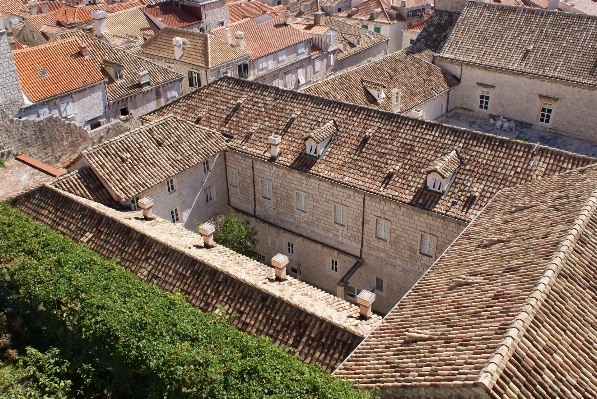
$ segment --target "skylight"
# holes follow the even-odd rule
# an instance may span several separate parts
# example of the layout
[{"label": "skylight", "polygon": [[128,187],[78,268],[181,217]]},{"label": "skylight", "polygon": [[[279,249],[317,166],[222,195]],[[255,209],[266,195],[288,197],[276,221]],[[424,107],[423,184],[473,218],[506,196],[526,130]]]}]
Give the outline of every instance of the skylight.
[{"label": "skylight", "polygon": [[41,69],[43,70],[39,70],[39,73],[41,77],[45,78],[49,77],[49,73],[45,70]]}]

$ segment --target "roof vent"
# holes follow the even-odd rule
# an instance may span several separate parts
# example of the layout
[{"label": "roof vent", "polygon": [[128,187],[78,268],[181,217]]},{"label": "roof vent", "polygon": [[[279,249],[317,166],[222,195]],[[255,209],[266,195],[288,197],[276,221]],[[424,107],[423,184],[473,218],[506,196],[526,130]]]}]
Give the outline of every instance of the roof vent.
[{"label": "roof vent", "polygon": [[372,305],[376,299],[376,295],[372,292],[366,290],[362,290],[357,297],[357,302],[359,305],[359,310],[360,316],[367,319],[371,318],[372,314]]},{"label": "roof vent", "polygon": [[235,33],[236,41],[236,46],[242,49],[245,49],[246,47],[246,43],[244,39],[244,32],[240,31],[238,31]]},{"label": "roof vent", "polygon": [[145,220],[154,220],[156,217],[153,213],[154,200],[148,197],[144,197],[138,201],[138,205],[143,211],[143,216]]},{"label": "roof vent", "polygon": [[461,160],[456,150],[454,150],[434,161],[424,170],[427,174],[427,181],[426,185],[429,190],[440,193],[445,193],[452,182],[461,164]]},{"label": "roof vent", "polygon": [[284,10],[283,15],[284,19],[284,23],[287,25],[290,25],[291,23],[292,18],[291,17],[291,11],[287,9],[288,10]]},{"label": "roof vent", "polygon": [[150,78],[149,73],[146,69],[145,71],[139,72],[139,83],[141,86],[148,85],[149,85],[150,81]]},{"label": "roof vent", "polygon": [[203,244],[205,248],[211,248],[215,246],[215,242],[213,238],[213,236],[215,232],[215,226],[208,222],[206,222],[199,226],[199,232],[201,235],[203,239]]},{"label": "roof vent", "polygon": [[184,38],[176,37],[173,39],[174,51],[175,59],[178,60],[182,57],[184,50],[188,45],[188,40]]},{"label": "roof vent", "polygon": [[96,36],[101,37],[108,31],[106,20],[107,13],[103,10],[96,10],[91,13],[91,16],[94,20],[94,31]]},{"label": "roof vent", "polygon": [[362,86],[366,89],[369,94],[374,98],[377,103],[381,103],[380,102],[387,97],[386,96],[384,90],[387,87],[383,84],[379,82],[368,80],[362,78],[361,81]]},{"label": "roof vent", "polygon": [[398,113],[400,110],[400,102],[401,90],[397,88],[393,88],[392,90],[391,88],[392,97],[391,112],[394,113]]},{"label": "roof vent", "polygon": [[305,150],[306,154],[317,157],[321,157],[337,131],[337,126],[334,120],[331,120],[325,124],[325,125],[306,136],[305,140],[306,144]]},{"label": "roof vent", "polygon": [[39,70],[39,73],[42,78],[46,78],[50,76],[48,72],[47,71],[42,69],[43,70]]},{"label": "roof vent", "polygon": [[227,27],[225,29],[225,33],[227,41],[227,43],[231,46],[233,46],[233,41],[230,29],[231,28]]},{"label": "roof vent", "polygon": [[289,262],[288,256],[278,253],[271,260],[272,265],[275,269],[275,276],[276,280],[283,281],[287,280],[286,271],[286,267]]},{"label": "roof vent", "polygon": [[282,139],[283,138],[279,135],[274,134],[268,138],[268,142],[270,145],[270,153],[271,157],[275,159],[279,156],[280,152],[280,144]]}]

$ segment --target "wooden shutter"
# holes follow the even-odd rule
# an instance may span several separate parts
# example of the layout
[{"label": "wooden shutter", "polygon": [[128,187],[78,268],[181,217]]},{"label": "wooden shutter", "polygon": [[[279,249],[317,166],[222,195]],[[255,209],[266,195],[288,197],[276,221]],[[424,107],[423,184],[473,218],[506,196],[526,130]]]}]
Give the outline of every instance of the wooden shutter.
[{"label": "wooden shutter", "polygon": [[429,244],[429,240],[427,235],[423,234],[421,237],[421,245],[420,252],[426,254],[428,254]]},{"label": "wooden shutter", "polygon": [[189,87],[193,87],[193,73],[194,72],[190,71],[188,73],[188,81]]},{"label": "wooden shutter", "polygon": [[377,220],[377,234],[376,232],[377,237],[382,238],[383,238],[383,232],[384,230],[383,223],[381,220]]}]

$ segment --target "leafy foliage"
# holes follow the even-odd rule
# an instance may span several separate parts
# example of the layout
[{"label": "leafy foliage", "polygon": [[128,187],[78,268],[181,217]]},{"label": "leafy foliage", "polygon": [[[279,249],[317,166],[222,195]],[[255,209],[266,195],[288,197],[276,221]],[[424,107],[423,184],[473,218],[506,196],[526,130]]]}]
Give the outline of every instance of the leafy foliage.
[{"label": "leafy foliage", "polygon": [[4,168],[6,167],[5,164],[4,160],[1,158],[0,159],[0,168]]},{"label": "leafy foliage", "polygon": [[254,250],[256,243],[256,231],[248,222],[238,218],[231,213],[230,213],[223,216],[216,224],[216,231],[214,234],[214,239],[217,243],[235,251],[251,258],[256,259],[257,255]]},{"label": "leafy foliage", "polygon": [[0,264],[5,285],[13,294],[0,295],[4,311],[2,328],[11,334],[12,344],[17,348],[26,348],[24,356],[19,359],[14,348],[4,352],[9,361],[0,364],[0,396],[14,398],[44,397],[73,398],[287,398],[365,398],[371,394],[352,389],[349,383],[325,373],[316,367],[304,364],[281,349],[273,346],[268,339],[256,337],[236,330],[226,318],[202,312],[190,306],[181,295],[165,293],[154,287],[145,284],[114,261],[107,261],[85,246],[76,244],[46,226],[37,223],[4,203],[0,203]]}]

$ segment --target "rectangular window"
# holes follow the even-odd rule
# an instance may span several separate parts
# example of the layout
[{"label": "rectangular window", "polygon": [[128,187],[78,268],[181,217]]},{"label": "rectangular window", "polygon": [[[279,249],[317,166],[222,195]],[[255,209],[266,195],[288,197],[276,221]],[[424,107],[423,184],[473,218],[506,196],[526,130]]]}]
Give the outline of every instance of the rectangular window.
[{"label": "rectangular window", "polygon": [[418,9],[414,9],[407,12],[407,17],[414,17],[423,15],[425,12],[425,8],[422,8]]},{"label": "rectangular window", "polygon": [[189,71],[188,73],[189,87],[194,87],[196,88],[201,86],[199,85],[201,85],[199,72],[193,71]]},{"label": "rectangular window", "polygon": [[295,254],[294,253],[294,250],[293,243],[289,242],[287,244],[287,253],[291,255]]},{"label": "rectangular window", "polygon": [[346,226],[346,207],[345,207],[341,205],[335,205],[335,223],[342,226]]},{"label": "rectangular window", "polygon": [[543,123],[548,124],[550,123],[553,109],[553,104],[551,103],[543,102],[542,105],[540,117],[540,122]]},{"label": "rectangular window", "polygon": [[202,161],[203,169],[204,174],[207,174],[210,170],[210,168],[209,159]]},{"label": "rectangular window", "polygon": [[233,186],[234,187],[238,187],[238,174],[237,170],[231,169],[229,171],[229,185]]},{"label": "rectangular window", "polygon": [[60,112],[62,117],[65,118],[71,116],[73,112],[72,109],[72,103],[70,99],[66,99],[62,101],[60,101]]},{"label": "rectangular window", "polygon": [[307,210],[307,196],[306,194],[301,192],[297,192],[297,209],[302,212],[306,212]]},{"label": "rectangular window", "polygon": [[348,297],[354,299],[356,298],[360,290],[357,287],[348,285],[347,288],[346,292]]},{"label": "rectangular window", "polygon": [[488,110],[488,108],[490,97],[490,92],[485,90],[482,90],[480,93],[479,108],[484,110]]},{"label": "rectangular window", "polygon": [[262,183],[262,197],[267,199],[271,199],[272,191],[271,182],[266,180],[263,180]]},{"label": "rectangular window", "polygon": [[267,55],[267,69],[270,70],[274,69],[274,60],[273,55],[269,55],[268,57]]},{"label": "rectangular window", "polygon": [[286,54],[285,50],[282,50],[278,52],[278,62],[280,63],[284,62],[286,58]]},{"label": "rectangular window", "polygon": [[382,292],[384,291],[384,280],[380,278],[376,277],[376,282],[375,291]]},{"label": "rectangular window", "polygon": [[266,257],[265,255],[258,253],[257,254],[257,261],[264,264],[267,264]]},{"label": "rectangular window", "polygon": [[377,33],[381,33],[381,27],[374,27],[374,32]]},{"label": "rectangular window", "polygon": [[173,223],[178,223],[179,221],[179,215],[178,210],[179,209],[175,208],[170,211],[171,221]]},{"label": "rectangular window", "polygon": [[319,60],[315,60],[314,63],[314,73],[318,73],[320,70],[320,62]]},{"label": "rectangular window", "polygon": [[302,68],[297,69],[297,72],[298,84],[301,85],[305,83],[305,79],[304,68],[300,67]]},{"label": "rectangular window", "polygon": [[338,261],[333,259],[331,261],[331,270],[333,273],[337,273],[338,271]]},{"label": "rectangular window", "polygon": [[368,25],[366,24],[362,24],[362,26],[361,27],[366,30],[368,30]]},{"label": "rectangular window", "polygon": [[266,68],[267,66],[267,60],[264,56],[263,58],[260,58],[258,62],[259,64],[259,69],[262,70]]},{"label": "rectangular window", "polygon": [[137,195],[136,197],[131,198],[130,202],[130,206],[132,210],[136,210],[135,211],[139,209],[138,202],[139,199]]},{"label": "rectangular window", "polygon": [[206,203],[211,203],[213,200],[213,196],[212,187],[208,187],[205,191],[205,199]]},{"label": "rectangular window", "polygon": [[237,66],[238,72],[238,77],[241,78],[245,79],[248,78],[248,70],[249,64],[247,63],[241,63],[243,64],[238,64],[238,68]]},{"label": "rectangular window", "polygon": [[120,116],[127,116],[129,115],[129,111],[128,107],[124,107],[120,109]]},{"label": "rectangular window", "polygon": [[175,192],[175,187],[173,179],[168,179],[166,183],[167,183],[167,190],[169,194]]},{"label": "rectangular window", "polygon": [[388,221],[381,219],[377,219],[376,226],[376,237],[383,240],[387,241],[389,236],[389,221]]},{"label": "rectangular window", "polygon": [[420,253],[427,256],[433,257],[435,248],[436,238],[430,235],[426,234],[422,234],[421,236]]},{"label": "rectangular window", "polygon": [[305,43],[299,43],[297,46],[297,51],[299,55],[305,53],[306,46]]}]

